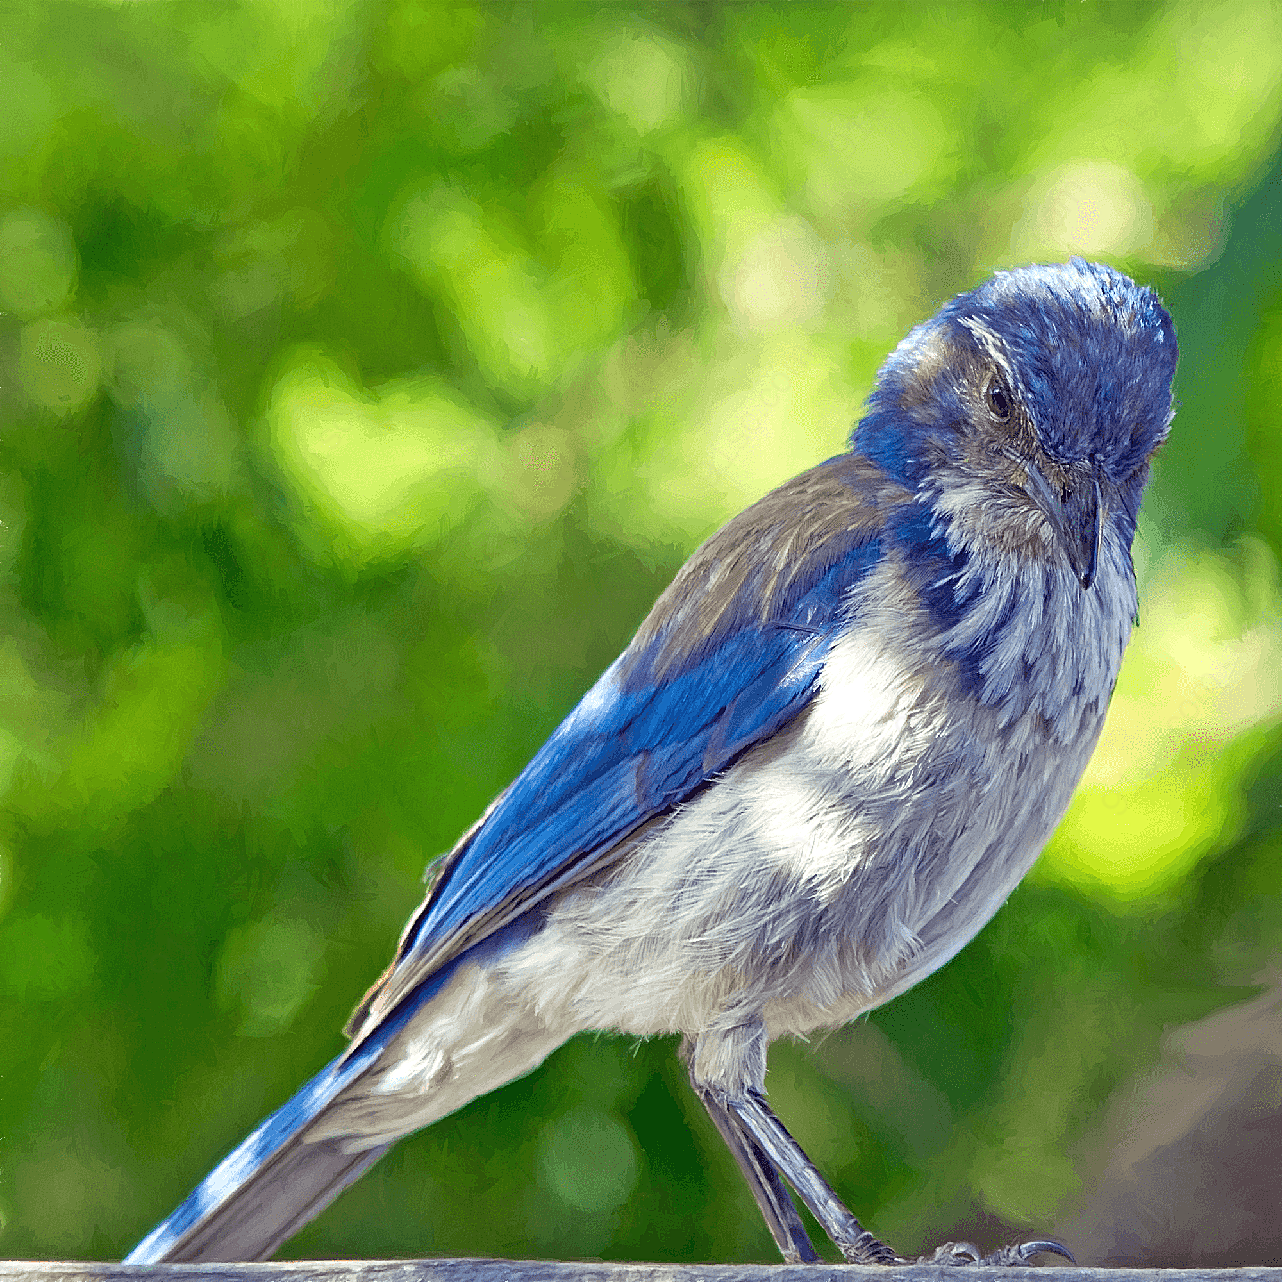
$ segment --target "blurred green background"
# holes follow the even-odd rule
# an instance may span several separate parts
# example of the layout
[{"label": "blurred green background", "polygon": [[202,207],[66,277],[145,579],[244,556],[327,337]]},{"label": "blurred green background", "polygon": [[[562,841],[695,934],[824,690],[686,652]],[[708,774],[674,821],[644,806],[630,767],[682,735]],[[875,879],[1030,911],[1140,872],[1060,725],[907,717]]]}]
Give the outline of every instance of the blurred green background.
[{"label": "blurred green background", "polygon": [[[1157,466],[1137,545],[1142,616],[1101,747],[1069,816],[1030,880],[954,964],[865,1022],[770,1054],[776,1108],[865,1222],[907,1252],[953,1237],[1061,1233],[1086,1263],[1281,1263],[1282,941],[1282,456],[1277,441],[1282,401],[1282,8],[1269,0],[1151,4],[438,4],[415,0],[6,4],[0,36],[0,1254],[117,1258],[256,1122],[341,1048],[340,1024],[389,956],[429,857],[449,847],[616,654],[684,557],[727,517],[783,479],[841,448],[880,361],[909,326],[996,267],[1081,253],[1114,263],[1161,290],[1180,330],[1179,419]],[[575,1039],[536,1072],[404,1143],[281,1253],[771,1260],[775,1251],[731,1160],[686,1088],[674,1041]]]}]

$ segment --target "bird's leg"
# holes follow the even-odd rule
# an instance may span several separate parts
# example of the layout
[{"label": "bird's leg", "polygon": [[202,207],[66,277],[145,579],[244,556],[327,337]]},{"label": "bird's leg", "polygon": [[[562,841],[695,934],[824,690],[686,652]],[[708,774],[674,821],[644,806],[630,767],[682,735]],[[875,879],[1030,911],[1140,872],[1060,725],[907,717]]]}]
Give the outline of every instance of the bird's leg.
[{"label": "bird's leg", "polygon": [[[692,1085],[741,1168],[782,1256],[790,1263],[819,1261],[784,1182],[789,1183],[848,1262],[862,1264],[905,1264],[909,1262],[866,1230],[843,1204],[769,1106],[764,1095],[767,1036],[761,1019],[722,1029],[708,1029],[684,1040],[680,1054],[687,1064]],[[1037,1241],[1004,1247],[985,1257],[972,1243],[947,1243],[916,1262],[952,1265],[1018,1265],[1045,1250],[1073,1258],[1059,1243]]]},{"label": "bird's leg", "polygon": [[[864,1264],[903,1264],[909,1262],[868,1232],[848,1210],[770,1108],[763,1095],[750,1089],[741,1096],[725,1097],[724,1107],[742,1126],[781,1174],[786,1178],[848,1262]],[[984,1257],[971,1242],[945,1243],[930,1256],[919,1257],[917,1263],[962,1265],[1012,1266],[1024,1264],[1041,1252],[1055,1253],[1075,1263],[1072,1254],[1058,1242],[1040,1240],[1005,1246]]]},{"label": "bird's leg", "polygon": [[785,1187],[774,1165],[734,1114],[727,1110],[717,1097],[717,1092],[694,1081],[692,1076],[692,1085],[740,1167],[771,1233],[785,1261],[791,1263],[812,1263],[820,1260]]},{"label": "bird's leg", "polygon": [[863,1228],[855,1217],[840,1201],[835,1193],[770,1108],[761,1094],[750,1090],[739,1096],[727,1096],[723,1105],[752,1138],[775,1168],[786,1178],[848,1262],[862,1264],[906,1263],[894,1251]]}]

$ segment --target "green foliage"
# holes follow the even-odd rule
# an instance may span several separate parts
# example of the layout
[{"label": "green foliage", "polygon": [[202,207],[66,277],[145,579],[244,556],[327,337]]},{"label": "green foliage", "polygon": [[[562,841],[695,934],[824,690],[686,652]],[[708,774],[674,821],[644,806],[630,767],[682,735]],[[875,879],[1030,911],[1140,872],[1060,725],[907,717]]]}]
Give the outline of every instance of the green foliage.
[{"label": "green foliage", "polygon": [[[1143,619],[1093,771],[1036,875],[952,965],[866,1022],[771,1056],[779,1110],[861,1215],[905,1250],[976,1222],[1048,1230],[1081,1199],[1105,1106],[1154,1061],[1165,1030],[1245,996],[1282,939],[1282,609],[1276,555],[1282,535],[1282,308],[1278,154],[1282,17],[1270,0],[1154,5],[490,4],[230,2],[9,7],[0,52],[0,1247],[8,1256],[117,1257],[261,1116],[339,1049],[344,1015],[387,960],[429,857],[451,845],[619,650],[699,538],[770,486],[840,448],[879,362],[910,325],[997,266],[1079,252],[1113,261],[1164,292],[1181,333],[1180,418],[1159,463],[1138,544]],[[772,1259],[773,1247],[727,1153],[686,1089],[673,1043],[577,1038],[534,1073],[410,1139],[285,1249],[288,1255],[496,1254],[665,1259]]]}]

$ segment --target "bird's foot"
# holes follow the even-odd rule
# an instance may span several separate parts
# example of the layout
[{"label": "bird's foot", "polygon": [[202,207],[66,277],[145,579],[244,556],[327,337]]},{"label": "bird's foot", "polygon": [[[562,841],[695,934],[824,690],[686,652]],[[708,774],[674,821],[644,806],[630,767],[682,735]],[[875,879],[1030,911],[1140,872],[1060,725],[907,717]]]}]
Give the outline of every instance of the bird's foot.
[{"label": "bird's foot", "polygon": [[846,1263],[869,1265],[883,1264],[888,1265],[909,1263],[896,1254],[894,1250],[865,1230],[851,1241],[837,1243]]},{"label": "bird's foot", "polygon": [[1060,1243],[1049,1240],[1036,1240],[1020,1244],[1008,1244],[984,1256],[978,1247],[968,1242],[950,1242],[939,1246],[932,1255],[918,1257],[917,1263],[931,1263],[951,1266],[972,1265],[1008,1267],[1026,1264],[1035,1256],[1042,1253],[1051,1253],[1059,1255],[1075,1264],[1075,1259],[1069,1250]]}]

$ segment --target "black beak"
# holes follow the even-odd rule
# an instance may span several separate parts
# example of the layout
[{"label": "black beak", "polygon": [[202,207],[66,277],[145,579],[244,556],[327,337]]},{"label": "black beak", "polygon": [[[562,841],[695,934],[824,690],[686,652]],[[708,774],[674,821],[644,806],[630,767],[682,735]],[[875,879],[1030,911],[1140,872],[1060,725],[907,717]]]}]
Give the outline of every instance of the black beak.
[{"label": "black beak", "polygon": [[1085,591],[1090,588],[1096,577],[1102,534],[1104,507],[1098,479],[1095,475],[1075,477],[1068,490],[1060,496],[1035,466],[1026,466],[1031,492],[1049,521],[1072,569]]}]

